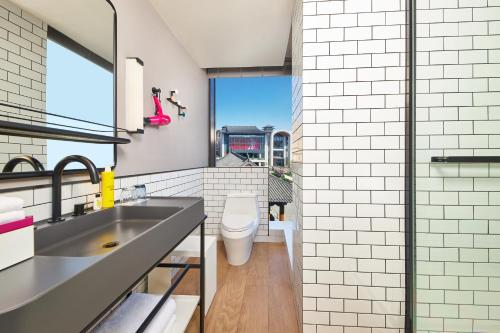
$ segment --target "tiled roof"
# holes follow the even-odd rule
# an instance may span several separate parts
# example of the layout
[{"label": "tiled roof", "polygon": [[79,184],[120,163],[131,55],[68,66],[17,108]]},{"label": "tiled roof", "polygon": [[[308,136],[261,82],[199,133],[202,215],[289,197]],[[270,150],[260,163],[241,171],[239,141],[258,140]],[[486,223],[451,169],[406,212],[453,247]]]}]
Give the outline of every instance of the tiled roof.
[{"label": "tiled roof", "polygon": [[223,126],[221,132],[231,134],[263,134],[266,133],[255,126]]},{"label": "tiled roof", "polygon": [[217,160],[216,162],[216,166],[219,167],[234,167],[251,166],[255,166],[255,164],[245,157],[241,156],[241,155],[230,152],[222,158]]},{"label": "tiled roof", "polygon": [[288,181],[270,174],[269,177],[269,199],[268,199],[270,203],[290,203],[293,201],[292,188],[292,183]]}]

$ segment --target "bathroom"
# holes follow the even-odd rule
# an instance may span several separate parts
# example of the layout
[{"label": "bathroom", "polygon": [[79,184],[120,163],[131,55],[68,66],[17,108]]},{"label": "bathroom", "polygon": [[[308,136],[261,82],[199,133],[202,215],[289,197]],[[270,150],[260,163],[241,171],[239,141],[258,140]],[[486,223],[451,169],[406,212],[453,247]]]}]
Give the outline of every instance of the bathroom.
[{"label": "bathroom", "polygon": [[[56,1],[0,0],[0,169],[0,332],[252,332],[363,333],[500,332],[500,227],[500,156],[500,1],[494,0],[225,0],[206,2],[191,0],[84,0]],[[216,158],[216,81],[221,78],[266,77],[291,75],[290,145],[292,238],[271,217],[271,176],[266,166],[217,167]]]}]

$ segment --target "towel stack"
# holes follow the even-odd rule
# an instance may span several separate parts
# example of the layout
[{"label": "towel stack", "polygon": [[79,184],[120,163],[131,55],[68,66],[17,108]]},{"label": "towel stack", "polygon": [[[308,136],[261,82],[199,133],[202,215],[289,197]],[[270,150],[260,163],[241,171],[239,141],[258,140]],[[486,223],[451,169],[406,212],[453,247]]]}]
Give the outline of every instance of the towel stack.
[{"label": "towel stack", "polygon": [[[92,332],[97,333],[135,333],[142,323],[147,317],[162,297],[158,295],[139,293],[133,293],[99,326]],[[145,330],[146,333],[171,333],[175,322],[176,303],[171,297],[163,305]]]},{"label": "towel stack", "polygon": [[9,197],[5,197],[1,196],[0,199],[0,224],[5,224],[11,222],[22,220],[26,217],[23,209],[24,201],[19,198]]}]

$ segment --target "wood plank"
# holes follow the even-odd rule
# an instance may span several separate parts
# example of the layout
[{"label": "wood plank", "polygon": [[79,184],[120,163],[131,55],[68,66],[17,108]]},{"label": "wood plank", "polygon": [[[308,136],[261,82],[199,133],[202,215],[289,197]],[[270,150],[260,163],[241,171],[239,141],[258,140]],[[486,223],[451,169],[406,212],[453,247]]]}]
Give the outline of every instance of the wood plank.
[{"label": "wood plank", "polygon": [[270,243],[269,248],[268,265],[270,282],[285,285],[290,285],[290,267],[288,255],[286,247],[283,243]]},{"label": "wood plank", "polygon": [[217,290],[216,295],[214,299],[213,310],[209,315],[207,319],[207,332],[213,332],[236,333],[238,330],[238,325],[243,303],[248,271],[246,266],[233,267],[235,266],[229,268],[226,278],[221,288]]},{"label": "wood plank", "polygon": [[253,333],[268,332],[269,322],[269,315],[268,311],[269,307],[269,288],[267,284],[261,284],[259,285],[247,283],[245,290],[243,305],[241,309],[237,333]]},{"label": "wood plank", "polygon": [[268,310],[269,318],[269,326],[268,333],[281,333],[285,332],[290,333],[299,333],[298,322],[294,302],[292,289],[289,284],[285,285],[272,283],[269,287],[269,306]]},{"label": "wood plank", "polygon": [[255,243],[252,252],[251,256],[249,260],[245,265],[248,271],[247,280],[247,285],[258,286],[262,285],[267,286],[269,279],[268,259],[269,253],[269,248],[267,243]]},{"label": "wood plank", "polygon": [[[299,333],[292,289],[289,278],[289,265],[286,247],[281,243],[255,243],[252,256],[247,264],[237,267],[229,265],[226,258],[223,242],[218,242],[217,246],[218,264],[217,271],[218,289],[206,319],[206,333]],[[193,294],[197,293],[199,283],[197,270],[191,270],[178,287],[175,294]],[[196,311],[186,331],[190,333],[197,333],[199,325],[199,316]]]},{"label": "wood plank", "polygon": [[[199,287],[200,283],[199,278],[199,269],[190,269],[183,279],[181,281],[173,293],[175,295],[199,295]],[[186,262],[194,264],[199,263],[199,258],[189,258]]]},{"label": "wood plank", "polygon": [[238,333],[264,332],[268,332],[268,302],[269,292],[268,288],[269,274],[267,261],[268,255],[268,247],[266,243],[256,243],[253,248],[251,257],[245,265],[248,271],[245,289],[243,306],[241,310],[238,328]]},{"label": "wood plank", "polygon": [[290,265],[286,245],[282,243],[269,243],[269,258],[268,256],[269,274],[269,333],[279,333],[283,332],[292,333],[298,333],[299,331],[297,318],[290,278]]}]

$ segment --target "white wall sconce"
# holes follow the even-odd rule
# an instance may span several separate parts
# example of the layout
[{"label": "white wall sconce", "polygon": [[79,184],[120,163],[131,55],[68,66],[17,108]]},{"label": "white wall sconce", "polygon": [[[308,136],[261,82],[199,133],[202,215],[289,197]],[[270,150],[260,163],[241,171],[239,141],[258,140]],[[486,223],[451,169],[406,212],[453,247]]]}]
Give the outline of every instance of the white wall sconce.
[{"label": "white wall sconce", "polygon": [[138,58],[127,58],[126,61],[125,90],[125,128],[130,133],[144,133],[144,98],[143,94],[144,90],[143,71],[144,64],[142,60]]}]

